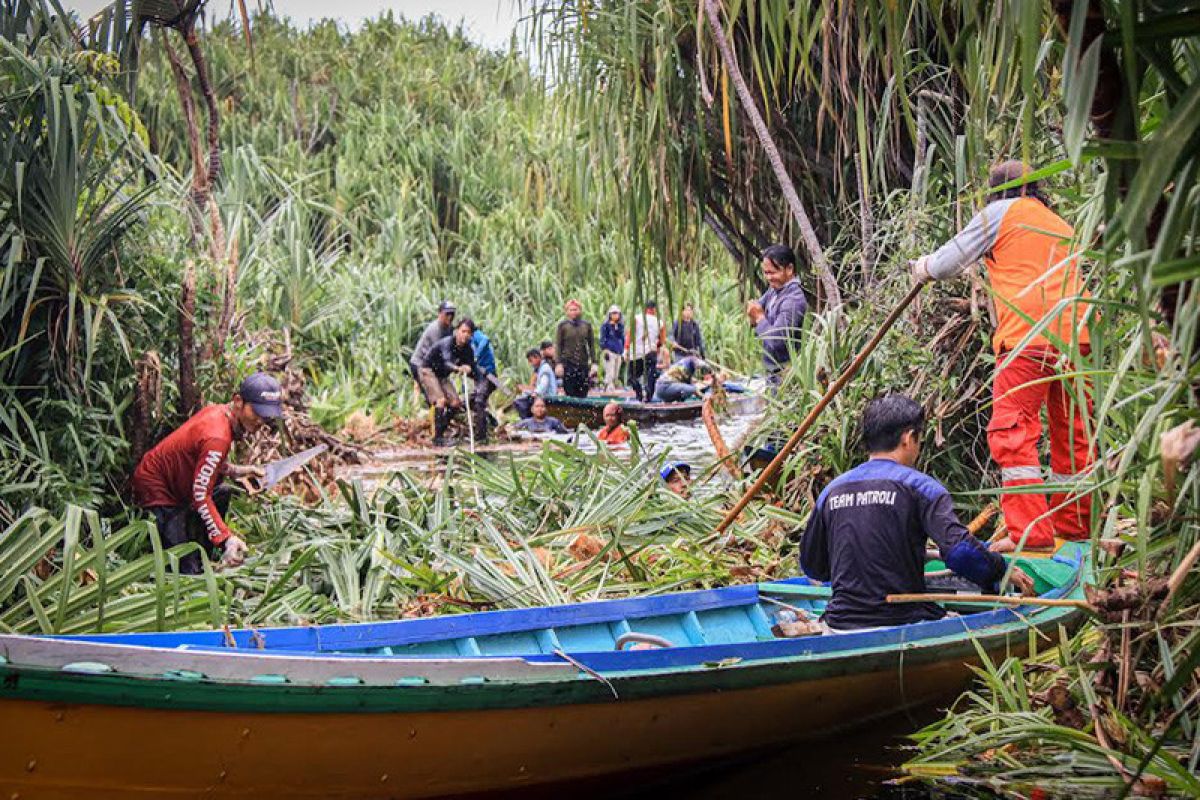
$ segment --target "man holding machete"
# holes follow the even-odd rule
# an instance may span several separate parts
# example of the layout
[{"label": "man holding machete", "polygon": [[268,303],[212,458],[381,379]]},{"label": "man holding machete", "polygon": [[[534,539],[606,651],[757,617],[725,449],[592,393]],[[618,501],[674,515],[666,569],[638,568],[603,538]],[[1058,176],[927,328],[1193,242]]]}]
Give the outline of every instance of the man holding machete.
[{"label": "man holding machete", "polygon": [[[134,473],[132,482],[136,503],[154,514],[160,539],[167,548],[193,540],[205,551],[222,548],[222,564],[229,566],[239,566],[245,558],[246,545],[243,539],[232,532],[224,520],[231,493],[229,487],[219,485],[223,477],[234,479],[264,476],[263,468],[228,464],[228,454],[233,442],[242,439],[282,416],[282,390],[276,379],[264,373],[254,373],[245,379],[229,403],[208,405],[145,454]],[[185,574],[199,574],[202,570],[201,554],[195,551],[180,559],[179,572]]]}]

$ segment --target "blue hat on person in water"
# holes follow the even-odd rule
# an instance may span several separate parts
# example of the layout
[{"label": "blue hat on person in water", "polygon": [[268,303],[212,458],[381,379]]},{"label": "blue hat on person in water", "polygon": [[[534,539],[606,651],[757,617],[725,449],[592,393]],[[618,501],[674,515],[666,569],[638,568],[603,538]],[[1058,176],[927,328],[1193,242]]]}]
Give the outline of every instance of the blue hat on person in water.
[{"label": "blue hat on person in water", "polygon": [[250,404],[256,414],[263,419],[277,419],[283,416],[282,405],[283,394],[279,382],[271,375],[261,372],[257,372],[244,379],[238,391],[238,396],[245,402]]},{"label": "blue hat on person in water", "polygon": [[670,480],[672,473],[677,471],[690,478],[691,469],[690,465],[685,462],[667,462],[660,471],[660,477],[665,481]]}]

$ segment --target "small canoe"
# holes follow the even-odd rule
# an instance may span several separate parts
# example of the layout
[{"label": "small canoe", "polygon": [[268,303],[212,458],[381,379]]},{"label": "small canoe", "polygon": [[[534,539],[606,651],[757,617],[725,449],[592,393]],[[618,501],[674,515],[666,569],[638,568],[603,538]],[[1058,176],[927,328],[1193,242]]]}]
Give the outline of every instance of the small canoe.
[{"label": "small canoe", "polygon": [[[585,398],[577,398],[564,395],[553,395],[545,398],[548,414],[557,418],[566,426],[573,429],[582,424],[590,429],[603,425],[602,410],[609,402],[615,402],[621,407],[625,421],[636,421],[642,428],[661,423],[690,421],[702,417],[703,399],[675,403],[643,402],[620,396],[589,395]],[[744,391],[728,391],[728,408],[731,413],[749,413],[759,408],[762,402],[759,395]]]},{"label": "small canoe", "polygon": [[[1037,629],[1057,639],[1059,626],[1071,626],[1082,614],[1076,607],[958,605],[960,615],[911,625],[805,638],[775,638],[771,624],[787,606],[819,615],[829,588],[799,580],[558,606],[366,624],[219,631],[54,637],[0,636],[0,790],[22,798],[239,797],[432,797],[546,786],[707,761],[829,734],[905,709],[951,697],[965,686],[981,651],[997,658],[1022,651]],[[1090,573],[1087,547],[1067,544],[1036,575],[1046,598],[1081,598]]]}]

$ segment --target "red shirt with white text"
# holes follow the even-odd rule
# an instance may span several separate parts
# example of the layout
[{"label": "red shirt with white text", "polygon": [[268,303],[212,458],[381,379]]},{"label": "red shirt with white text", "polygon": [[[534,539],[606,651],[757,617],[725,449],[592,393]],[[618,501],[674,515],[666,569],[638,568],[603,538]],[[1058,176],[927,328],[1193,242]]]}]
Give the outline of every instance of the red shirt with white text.
[{"label": "red shirt with white text", "polygon": [[232,534],[218,512],[212,498],[212,489],[222,474],[233,439],[233,423],[228,404],[208,405],[159,443],[144,456],[134,473],[132,484],[137,504],[146,508],[188,506],[198,514],[212,543],[220,544]]}]

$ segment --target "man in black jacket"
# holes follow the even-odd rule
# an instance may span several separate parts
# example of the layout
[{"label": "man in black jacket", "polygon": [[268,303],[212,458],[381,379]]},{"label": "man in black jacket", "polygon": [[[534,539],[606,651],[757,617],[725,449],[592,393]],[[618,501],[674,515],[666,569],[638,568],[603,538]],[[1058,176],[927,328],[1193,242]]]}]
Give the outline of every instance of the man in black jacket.
[{"label": "man in black jacket", "polygon": [[[830,631],[840,631],[902,624],[939,619],[946,611],[933,602],[887,604],[886,595],[925,592],[924,569],[926,538],[932,539],[949,569],[993,593],[1006,570],[1005,560],[973,536],[957,518],[949,492],[935,479],[913,468],[920,453],[920,437],[924,424],[924,409],[908,397],[894,393],[871,401],[864,413],[862,427],[869,460],[832,481],[820,495],[801,543],[801,566],[807,577],[832,583],[832,597],[821,619]],[[1025,594],[1033,594],[1033,580],[1017,567],[1011,568],[1010,581]]]},{"label": "man in black jacket", "polygon": [[471,319],[463,318],[454,329],[453,334],[438,341],[430,348],[419,371],[422,388],[435,409],[434,446],[442,446],[446,443],[444,436],[451,419],[462,408],[462,402],[451,381],[451,376],[457,373],[477,379],[481,377],[476,366],[472,341],[475,325]]}]

